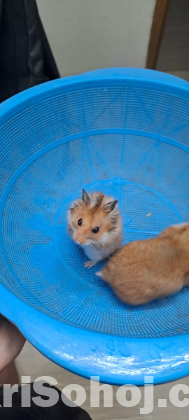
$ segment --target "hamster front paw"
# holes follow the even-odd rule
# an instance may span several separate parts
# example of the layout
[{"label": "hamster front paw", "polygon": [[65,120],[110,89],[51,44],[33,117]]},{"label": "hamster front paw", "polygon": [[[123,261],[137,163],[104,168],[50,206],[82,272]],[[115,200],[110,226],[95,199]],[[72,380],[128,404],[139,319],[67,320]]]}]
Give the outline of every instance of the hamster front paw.
[{"label": "hamster front paw", "polygon": [[93,266],[97,263],[92,261],[88,261],[84,263],[84,267],[88,268],[89,269],[93,267]]}]

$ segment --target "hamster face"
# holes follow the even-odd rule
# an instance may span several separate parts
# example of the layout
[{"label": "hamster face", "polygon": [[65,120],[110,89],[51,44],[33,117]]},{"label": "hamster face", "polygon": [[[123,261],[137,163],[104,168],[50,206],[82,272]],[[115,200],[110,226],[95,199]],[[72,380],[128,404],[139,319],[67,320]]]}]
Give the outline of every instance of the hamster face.
[{"label": "hamster face", "polygon": [[86,246],[91,245],[98,243],[103,247],[108,242],[116,227],[117,223],[117,212],[119,216],[119,212],[116,208],[117,200],[113,200],[109,197],[105,196],[100,192],[88,194],[83,189],[82,198],[75,201],[72,205],[68,213],[68,231],[73,238],[78,244]]}]

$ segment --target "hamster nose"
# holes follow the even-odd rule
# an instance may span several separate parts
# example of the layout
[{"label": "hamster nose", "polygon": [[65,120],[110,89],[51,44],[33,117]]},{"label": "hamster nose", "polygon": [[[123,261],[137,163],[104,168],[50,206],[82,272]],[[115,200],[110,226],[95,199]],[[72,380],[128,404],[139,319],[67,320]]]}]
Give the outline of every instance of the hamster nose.
[{"label": "hamster nose", "polygon": [[85,240],[82,236],[78,235],[77,234],[76,238],[75,238],[77,243],[80,244],[84,244],[85,242]]}]

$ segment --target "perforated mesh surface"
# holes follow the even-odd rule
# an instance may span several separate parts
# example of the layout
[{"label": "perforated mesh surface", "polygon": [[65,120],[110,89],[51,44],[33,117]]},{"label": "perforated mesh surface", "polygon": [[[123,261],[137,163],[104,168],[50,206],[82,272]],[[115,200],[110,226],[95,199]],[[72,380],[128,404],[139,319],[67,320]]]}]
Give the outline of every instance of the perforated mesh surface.
[{"label": "perforated mesh surface", "polygon": [[78,327],[123,336],[140,337],[166,336],[189,331],[189,292],[187,288],[175,295],[140,307],[130,307],[121,303],[114,295],[108,286],[94,275],[98,267],[88,270],[82,266],[87,257],[68,237],[66,229],[66,213],[72,201],[80,196],[82,186],[89,191],[99,190],[118,198],[124,226],[124,243],[134,240],[154,237],[163,229],[169,225],[189,220],[188,196],[189,192],[189,158],[187,148],[183,149],[182,145],[188,145],[189,139],[188,110],[189,106],[187,99],[155,90],[131,86],[121,80],[119,84],[93,85],[80,89],[63,91],[57,96],[51,96],[19,111],[2,126],[0,132],[1,186],[2,208],[0,264],[5,286],[32,306],[62,321]]}]

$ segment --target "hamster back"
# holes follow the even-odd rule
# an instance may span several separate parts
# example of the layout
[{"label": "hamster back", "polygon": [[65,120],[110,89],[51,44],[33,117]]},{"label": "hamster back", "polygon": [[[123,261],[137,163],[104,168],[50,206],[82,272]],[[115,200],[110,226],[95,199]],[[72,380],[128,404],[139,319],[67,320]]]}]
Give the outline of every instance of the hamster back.
[{"label": "hamster back", "polygon": [[173,294],[189,283],[189,261],[188,257],[189,249],[189,224],[182,224],[165,229],[157,238],[130,242],[113,255],[101,272],[96,274],[101,275],[104,280],[109,283],[119,298],[126,303],[133,305],[139,305],[158,298]]}]

